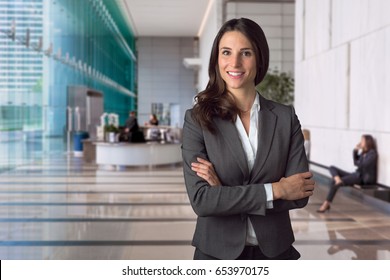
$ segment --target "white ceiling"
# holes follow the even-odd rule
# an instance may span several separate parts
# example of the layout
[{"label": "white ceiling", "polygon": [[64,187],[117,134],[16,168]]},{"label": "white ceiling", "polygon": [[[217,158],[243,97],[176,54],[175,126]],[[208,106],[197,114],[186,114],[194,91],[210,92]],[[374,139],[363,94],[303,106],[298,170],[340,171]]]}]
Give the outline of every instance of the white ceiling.
[{"label": "white ceiling", "polygon": [[206,13],[207,7],[212,0],[119,0],[117,1],[127,18],[129,23],[136,37],[149,36],[157,36],[192,37],[197,36]]}]

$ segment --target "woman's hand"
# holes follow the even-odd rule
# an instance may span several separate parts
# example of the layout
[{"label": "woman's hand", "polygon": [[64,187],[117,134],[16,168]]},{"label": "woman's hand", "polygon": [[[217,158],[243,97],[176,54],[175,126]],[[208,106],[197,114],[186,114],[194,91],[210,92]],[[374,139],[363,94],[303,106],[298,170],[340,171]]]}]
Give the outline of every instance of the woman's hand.
[{"label": "woman's hand", "polygon": [[207,181],[210,186],[221,186],[221,183],[215,171],[212,163],[204,159],[197,157],[197,162],[195,162],[191,163],[191,169],[196,172],[197,175],[203,179]]},{"label": "woman's hand", "polygon": [[315,182],[312,178],[312,172],[303,172],[305,173],[300,173],[290,176],[286,178],[281,178],[279,182],[272,183],[272,185],[274,200],[280,199],[289,200],[296,200],[300,199],[305,198],[312,195],[315,187]]}]

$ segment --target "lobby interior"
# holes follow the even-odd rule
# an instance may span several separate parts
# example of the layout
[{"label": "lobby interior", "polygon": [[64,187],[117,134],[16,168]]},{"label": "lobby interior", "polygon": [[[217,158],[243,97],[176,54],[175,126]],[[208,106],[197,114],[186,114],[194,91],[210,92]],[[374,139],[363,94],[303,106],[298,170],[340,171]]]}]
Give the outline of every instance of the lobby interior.
[{"label": "lobby interior", "polygon": [[[385,95],[389,86],[383,75],[377,75],[379,70],[389,70],[390,64],[385,46],[390,43],[390,20],[381,16],[388,2],[364,3],[351,17],[351,25],[362,13],[369,19],[367,25],[355,30],[335,29],[344,24],[339,21],[351,1],[321,1],[285,0],[278,1],[166,0],[164,5],[155,0],[146,5],[144,0],[86,0],[80,7],[80,1],[56,0],[5,0],[0,4],[0,38],[0,77],[0,259],[71,260],[191,260],[195,249],[190,245],[197,219],[187,196],[181,161],[164,164],[120,165],[104,166],[98,162],[95,153],[91,158],[74,156],[72,134],[78,121],[68,114],[74,112],[67,99],[68,85],[79,85],[104,93],[103,111],[117,114],[120,124],[124,123],[129,111],[135,110],[141,126],[148,121],[150,113],[157,113],[164,128],[181,128],[185,110],[192,106],[195,94],[206,86],[208,57],[212,39],[224,20],[243,16],[252,18],[264,26],[270,42],[272,68],[289,73],[295,77],[295,108],[303,128],[311,130],[311,169],[315,175],[317,187],[306,208],[290,211],[296,241],[294,245],[305,260],[389,260],[390,254],[390,175],[388,164],[390,152],[385,145],[390,139],[390,123],[379,121],[386,118],[389,99]],[[329,165],[336,163],[346,169],[354,169],[350,152],[362,133],[374,134],[380,155],[378,189],[341,188],[329,212],[320,213],[315,212],[326,197],[330,184]],[[372,72],[370,79],[362,79],[363,70],[355,70],[358,59]],[[371,108],[364,120],[359,113],[366,103]],[[372,5],[372,14],[365,14],[363,5]],[[362,55],[370,49],[376,55],[370,58]],[[368,100],[364,92],[369,86],[372,91]],[[338,94],[340,103],[332,103]]]},{"label": "lobby interior", "polygon": [[[81,260],[85,259],[108,260],[191,260],[195,249],[191,245],[196,219],[188,199],[184,183],[181,164],[152,167],[134,167],[118,172],[99,170],[95,163],[85,163],[82,158],[76,158],[57,155],[50,158],[36,161],[2,173],[0,177],[0,220],[1,226],[0,259],[48,259]],[[390,259],[390,219],[388,202],[372,201],[367,202],[357,191],[341,190],[336,198],[330,211],[322,214],[316,211],[326,196],[330,184],[325,178],[317,178],[317,189],[306,208],[290,211],[291,218],[296,240],[294,246],[300,251],[302,260],[347,260],[358,259],[363,260]]]}]

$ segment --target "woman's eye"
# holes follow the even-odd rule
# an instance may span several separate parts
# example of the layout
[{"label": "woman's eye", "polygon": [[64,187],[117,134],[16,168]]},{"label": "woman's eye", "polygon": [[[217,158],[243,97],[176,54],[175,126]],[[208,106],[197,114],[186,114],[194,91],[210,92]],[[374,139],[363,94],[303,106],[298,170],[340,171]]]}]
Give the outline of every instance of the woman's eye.
[{"label": "woman's eye", "polygon": [[223,50],[222,53],[222,55],[228,55],[231,53],[227,50]]},{"label": "woman's eye", "polygon": [[244,56],[250,56],[253,54],[249,51],[245,51],[241,54]]}]

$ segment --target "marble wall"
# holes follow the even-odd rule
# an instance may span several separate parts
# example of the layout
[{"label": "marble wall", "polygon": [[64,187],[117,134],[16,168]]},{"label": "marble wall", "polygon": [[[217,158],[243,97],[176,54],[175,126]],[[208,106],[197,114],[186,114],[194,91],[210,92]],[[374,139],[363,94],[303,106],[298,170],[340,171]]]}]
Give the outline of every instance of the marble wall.
[{"label": "marble wall", "polygon": [[[313,0],[309,1],[297,0],[295,8],[296,15],[295,20],[295,107],[303,127],[311,130],[311,160],[324,165],[336,165],[347,170],[353,171],[352,150],[363,134],[372,134],[377,140],[379,156],[379,175],[378,182],[390,186],[390,150],[387,146],[390,140],[390,82],[387,77],[390,70],[390,18],[387,13],[390,9],[390,1],[382,0]],[[328,174],[323,169],[316,170]]]}]

